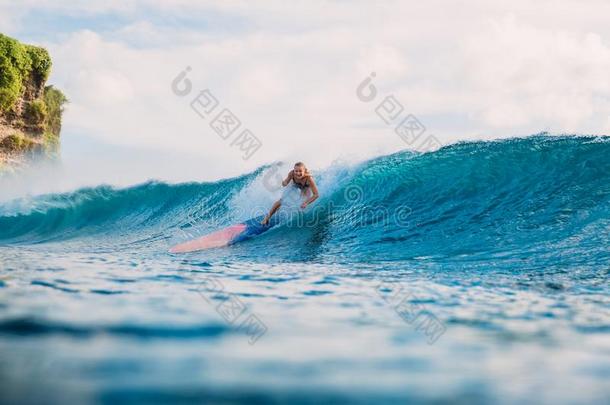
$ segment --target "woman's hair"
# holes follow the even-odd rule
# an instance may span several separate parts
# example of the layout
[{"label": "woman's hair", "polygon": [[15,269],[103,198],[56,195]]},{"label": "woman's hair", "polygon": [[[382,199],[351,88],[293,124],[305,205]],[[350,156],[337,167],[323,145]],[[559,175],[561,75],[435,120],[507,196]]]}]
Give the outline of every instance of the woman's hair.
[{"label": "woman's hair", "polygon": [[294,167],[302,167],[304,170],[306,175],[309,175],[309,172],[305,164],[304,163],[299,161],[300,162],[295,163]]}]

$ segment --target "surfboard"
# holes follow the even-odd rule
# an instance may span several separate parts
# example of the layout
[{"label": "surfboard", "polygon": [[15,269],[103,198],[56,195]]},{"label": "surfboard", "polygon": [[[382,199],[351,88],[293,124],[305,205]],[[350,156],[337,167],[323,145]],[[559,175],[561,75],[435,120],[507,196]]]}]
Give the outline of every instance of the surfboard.
[{"label": "surfboard", "polygon": [[168,251],[171,253],[185,253],[214,248],[228,246],[245,240],[261,234],[267,231],[278,224],[276,217],[272,217],[267,225],[260,225],[263,216],[259,217],[250,219],[242,223],[236,224],[216,231],[196,239],[179,244],[173,247]]}]

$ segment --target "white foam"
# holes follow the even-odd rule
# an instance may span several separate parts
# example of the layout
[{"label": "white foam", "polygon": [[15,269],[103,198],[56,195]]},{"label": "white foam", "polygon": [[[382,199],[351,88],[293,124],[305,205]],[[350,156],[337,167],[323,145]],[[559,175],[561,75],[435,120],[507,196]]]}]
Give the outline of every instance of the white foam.
[{"label": "white foam", "polygon": [[[281,187],[281,181],[285,179],[292,167],[292,163],[279,162],[264,170],[246,186],[232,197],[228,204],[235,222],[243,221],[261,215],[267,214],[275,201],[282,199],[282,212],[288,214],[298,211],[303,200],[299,190],[291,184],[286,187]],[[320,196],[318,203],[342,187],[358,171],[358,165],[341,161],[335,161],[329,167],[319,170],[309,170],[318,188]]]}]

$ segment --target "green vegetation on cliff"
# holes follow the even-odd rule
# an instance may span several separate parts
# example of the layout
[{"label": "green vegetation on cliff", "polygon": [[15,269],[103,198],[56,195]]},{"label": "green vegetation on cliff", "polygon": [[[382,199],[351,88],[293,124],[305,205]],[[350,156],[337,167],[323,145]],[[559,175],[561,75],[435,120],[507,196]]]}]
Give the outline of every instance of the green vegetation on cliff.
[{"label": "green vegetation on cliff", "polygon": [[27,151],[31,149],[37,144],[27,137],[22,134],[18,133],[14,133],[6,137],[0,141],[0,146],[6,150],[12,152],[18,152]]},{"label": "green vegetation on cliff", "polygon": [[64,109],[64,105],[69,101],[62,92],[52,86],[47,86],[44,90],[44,95],[43,97],[46,108],[47,115],[45,120],[46,130],[55,135],[59,136],[61,129],[61,119]]},{"label": "green vegetation on cliff", "polygon": [[39,86],[47,80],[50,73],[52,63],[49,54],[44,48],[22,44],[16,40],[1,34],[0,35],[0,112],[8,112],[13,108],[25,89],[28,83]]},{"label": "green vegetation on cliff", "polygon": [[62,115],[65,105],[68,101],[62,92],[52,86],[45,86],[51,70],[52,63],[49,54],[45,48],[25,44],[0,33],[0,165],[5,158],[16,157],[27,152],[43,151],[46,156],[53,156],[58,150]]}]

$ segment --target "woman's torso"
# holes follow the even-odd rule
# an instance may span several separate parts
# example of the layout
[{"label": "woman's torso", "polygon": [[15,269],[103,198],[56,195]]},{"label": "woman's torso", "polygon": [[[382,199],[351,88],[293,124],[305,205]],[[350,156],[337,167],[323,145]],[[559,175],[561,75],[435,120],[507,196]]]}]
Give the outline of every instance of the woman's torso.
[{"label": "woman's torso", "polygon": [[310,185],[309,182],[310,175],[306,175],[301,178],[302,179],[297,179],[293,176],[292,181],[293,179],[293,184],[300,190],[302,194],[304,194],[308,193]]}]

